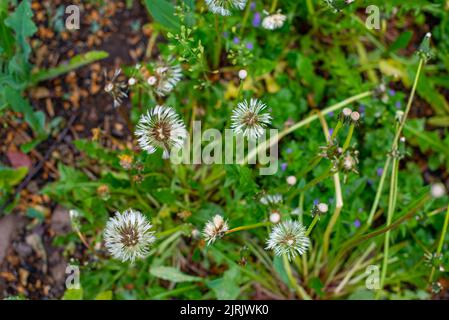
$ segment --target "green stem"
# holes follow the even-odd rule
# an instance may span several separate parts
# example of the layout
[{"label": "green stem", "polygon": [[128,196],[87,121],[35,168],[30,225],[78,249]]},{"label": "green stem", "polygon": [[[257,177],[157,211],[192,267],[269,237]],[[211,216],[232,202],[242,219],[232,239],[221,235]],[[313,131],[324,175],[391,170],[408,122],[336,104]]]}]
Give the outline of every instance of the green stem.
[{"label": "green stem", "polygon": [[262,222],[250,225],[237,227],[229,230],[225,233],[227,235],[235,232],[247,230],[253,229],[257,228],[271,225],[271,222],[265,221],[267,222]]},{"label": "green stem", "polygon": [[[244,163],[247,163],[255,157],[262,149],[267,150],[268,149],[277,143],[284,137],[302,127],[307,125],[316,120],[319,119],[319,115],[316,112],[305,119],[288,128],[285,129],[274,138],[270,139],[269,142],[261,143],[249,153],[247,157],[245,158]],[[368,91],[363,93],[350,97],[321,111],[321,115],[326,115],[332,112],[334,112],[354,102],[368,97],[373,95],[374,91]]]},{"label": "green stem", "polygon": [[177,232],[178,231],[184,230],[186,227],[186,225],[183,225],[179,226],[160,232],[155,235],[157,239],[165,237]]},{"label": "green stem", "polygon": [[[448,229],[449,223],[449,206],[448,206],[442,231],[437,249],[436,254],[438,257],[440,255],[443,248],[444,240]],[[435,266],[433,266],[432,269],[431,274],[429,278],[429,282],[432,282],[433,280],[434,275],[435,271]]]},{"label": "green stem", "polygon": [[372,222],[373,222],[374,216],[377,210],[381,195],[382,195],[383,188],[388,170],[391,162],[391,158],[387,157],[383,170],[379,185],[377,189],[375,199],[371,209],[367,223],[368,226],[371,226]]},{"label": "green stem", "polygon": [[335,139],[339,131],[342,127],[343,126],[343,122],[340,120],[339,120],[332,134],[331,138],[331,142]]},{"label": "green stem", "polygon": [[295,289],[297,293],[298,297],[304,300],[311,300],[311,298],[307,293],[298,283],[294,277],[291,269],[290,264],[286,255],[283,255],[283,259],[284,265],[289,281],[291,284]]},{"label": "green stem", "polygon": [[320,217],[319,218],[319,214],[316,214],[314,218],[308,228],[306,232],[306,236],[309,236],[317,222],[318,222]]},{"label": "green stem", "polygon": [[400,124],[399,128],[396,133],[396,135],[393,142],[393,146],[392,149],[396,149],[397,148],[399,139],[402,133],[402,131],[404,127],[413,102],[417,87],[422,69],[424,63],[424,59],[420,59],[418,68],[417,72],[412,89],[411,94],[408,101],[405,112]]},{"label": "green stem", "polygon": [[[393,166],[390,184],[390,190],[389,201],[386,226],[388,227],[391,225],[394,213],[396,209],[397,192],[398,184],[398,177],[399,161],[396,157],[393,160]],[[390,235],[391,231],[389,229],[385,234],[384,247],[384,251],[382,268],[380,284],[380,287],[383,288],[387,272],[388,264],[390,239]],[[381,294],[379,290],[378,295]]]},{"label": "green stem", "polygon": [[355,125],[353,124],[351,124],[348,135],[346,138],[345,142],[343,146],[343,152],[347,150],[349,146],[352,139],[352,138],[354,131]]},{"label": "green stem", "polygon": [[249,17],[250,11],[250,6],[251,8],[250,1],[248,1],[246,7],[244,15],[241,26],[240,34],[240,38],[243,39],[244,33],[245,28]]},{"label": "green stem", "polygon": [[278,0],[273,0],[272,3],[270,10],[270,14],[271,13],[275,12],[277,5]]}]

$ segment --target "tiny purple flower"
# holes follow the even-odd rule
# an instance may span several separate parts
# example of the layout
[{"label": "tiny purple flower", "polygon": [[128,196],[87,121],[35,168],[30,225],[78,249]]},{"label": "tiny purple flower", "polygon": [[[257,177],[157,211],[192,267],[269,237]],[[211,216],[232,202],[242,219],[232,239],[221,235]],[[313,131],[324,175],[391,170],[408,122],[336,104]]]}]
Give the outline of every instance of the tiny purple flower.
[{"label": "tiny purple flower", "polygon": [[319,199],[314,199],[313,203],[315,206],[319,204],[319,202],[320,204]]},{"label": "tiny purple flower", "polygon": [[334,112],[329,112],[328,114],[328,118],[329,116],[330,118],[334,116]]},{"label": "tiny purple flower", "polygon": [[382,176],[384,169],[382,168],[378,168],[376,172],[377,172],[377,176],[380,176],[378,177]]},{"label": "tiny purple flower", "polygon": [[395,90],[391,89],[389,91],[389,95],[391,96],[395,96],[396,92]]},{"label": "tiny purple flower", "polygon": [[255,28],[256,27],[260,26],[262,18],[261,20],[261,14],[259,12],[255,12],[252,20],[252,24]]},{"label": "tiny purple flower", "polygon": [[240,40],[236,35],[233,39],[233,43],[235,44],[239,44],[240,42]]},{"label": "tiny purple flower", "polygon": [[246,45],[246,48],[249,50],[253,50],[254,48],[254,46],[252,42],[248,42]]},{"label": "tiny purple flower", "polygon": [[332,136],[334,131],[334,130],[335,129],[331,128],[329,130],[329,135]]},{"label": "tiny purple flower", "polygon": [[359,219],[356,219],[353,224],[354,224],[355,227],[358,228],[361,226],[361,223]]},{"label": "tiny purple flower", "polygon": [[281,163],[281,170],[284,171],[287,169],[287,163]]},{"label": "tiny purple flower", "polygon": [[362,104],[361,104],[359,108],[359,113],[361,114],[365,114],[366,108],[366,106]]},{"label": "tiny purple flower", "polygon": [[256,6],[256,2],[254,1],[253,0],[250,4],[250,8],[251,10],[255,10]]},{"label": "tiny purple flower", "polygon": [[292,148],[287,148],[286,151],[287,154],[291,154],[293,152]]},{"label": "tiny purple flower", "polygon": [[396,108],[399,109],[403,106],[402,105],[400,101],[397,101],[396,104]]},{"label": "tiny purple flower", "polygon": [[226,31],[224,31],[222,35],[223,35],[224,38],[228,38],[229,37],[229,33]]}]

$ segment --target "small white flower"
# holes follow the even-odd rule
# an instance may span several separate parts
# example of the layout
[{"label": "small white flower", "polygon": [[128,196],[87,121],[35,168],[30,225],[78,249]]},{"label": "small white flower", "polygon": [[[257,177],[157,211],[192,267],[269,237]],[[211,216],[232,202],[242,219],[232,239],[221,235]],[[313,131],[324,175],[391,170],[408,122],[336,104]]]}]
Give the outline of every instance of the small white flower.
[{"label": "small white flower", "polygon": [[128,81],[128,85],[131,86],[135,85],[137,81],[134,77],[131,77]]},{"label": "small white flower", "polygon": [[269,195],[263,196],[260,200],[261,203],[265,205],[276,205],[282,202],[283,200],[283,199],[282,195],[278,194],[274,194],[276,195]]},{"label": "small white flower", "polygon": [[224,16],[230,16],[231,14],[231,9],[237,9],[242,10],[246,7],[247,0],[205,0],[206,3],[210,11],[216,14],[218,14]]},{"label": "small white flower", "polygon": [[262,23],[262,27],[265,29],[270,30],[274,30],[282,27],[284,24],[287,18],[286,16],[278,12],[278,13],[273,14],[268,16],[263,19]]},{"label": "small white flower", "polygon": [[271,212],[271,213],[269,218],[271,223],[276,224],[280,222],[281,218],[280,214],[278,213],[280,212],[275,211]]},{"label": "small white flower", "polygon": [[440,183],[436,183],[431,186],[431,194],[433,198],[439,198],[444,197],[447,191],[446,188],[444,184],[439,182]]},{"label": "small white flower", "polygon": [[264,132],[266,126],[270,124],[271,116],[267,113],[261,113],[266,107],[266,105],[260,101],[256,99],[251,99],[249,103],[246,99],[242,102],[238,103],[237,107],[233,110],[231,118],[232,123],[231,127],[236,134],[241,134],[250,138],[255,139],[259,138]]},{"label": "small white flower", "polygon": [[208,245],[212,244],[217,238],[220,238],[224,236],[224,235],[229,229],[227,222],[223,219],[223,217],[219,215],[215,215],[213,219],[212,220],[207,222],[205,226],[203,231],[203,235]]},{"label": "small white flower", "polygon": [[266,249],[274,250],[275,255],[281,256],[285,254],[288,258],[290,260],[299,254],[300,255],[304,254],[307,250],[310,244],[310,240],[306,235],[306,230],[304,226],[299,222],[290,220],[287,220],[275,226],[269,236]]},{"label": "small white flower", "polygon": [[356,111],[352,112],[350,116],[352,121],[354,122],[352,123],[357,123],[360,119],[360,113]]},{"label": "small white flower", "polygon": [[165,159],[169,157],[170,150],[174,148],[178,149],[182,148],[184,142],[187,136],[187,131],[185,125],[176,113],[171,107],[161,106],[157,106],[140,117],[135,134],[138,138],[138,142],[141,148],[151,154],[155,152],[157,148],[162,148],[164,152],[163,156]]},{"label": "small white flower", "polygon": [[324,214],[328,212],[328,205],[325,203],[319,203],[317,206],[318,211],[322,214]]},{"label": "small white flower", "polygon": [[344,108],[342,111],[343,116],[346,117],[350,117],[352,113],[352,110],[349,108]]},{"label": "small white flower", "polygon": [[128,209],[122,214],[116,212],[114,217],[111,217],[107,223],[104,233],[105,245],[111,255],[115,258],[124,262],[129,260],[129,261],[133,262],[137,259],[145,259],[149,254],[149,246],[155,241],[154,232],[150,231],[152,226],[145,216],[138,211]]},{"label": "small white flower", "polygon": [[286,180],[288,185],[293,186],[297,183],[297,178],[294,176],[288,176]]},{"label": "small white flower", "polygon": [[243,69],[239,71],[238,74],[239,78],[242,80],[246,79],[246,78],[248,74],[246,70]]}]

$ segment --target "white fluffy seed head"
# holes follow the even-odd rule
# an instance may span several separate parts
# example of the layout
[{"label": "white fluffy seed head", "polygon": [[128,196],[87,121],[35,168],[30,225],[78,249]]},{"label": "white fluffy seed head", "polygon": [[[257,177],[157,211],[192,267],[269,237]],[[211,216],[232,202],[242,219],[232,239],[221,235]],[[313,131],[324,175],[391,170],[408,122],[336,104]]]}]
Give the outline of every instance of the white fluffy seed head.
[{"label": "white fluffy seed head", "polygon": [[276,255],[281,256],[285,254],[288,258],[290,260],[299,254],[300,255],[304,254],[307,250],[310,244],[310,240],[306,235],[306,230],[304,226],[299,222],[291,220],[287,220],[276,225],[272,230],[267,241],[267,245],[266,249],[272,249]]},{"label": "white fluffy seed head", "polygon": [[276,205],[282,203],[283,199],[282,195],[280,194],[276,194],[272,195],[266,195],[261,198],[260,201],[263,205]]},{"label": "white fluffy seed head", "polygon": [[352,110],[349,108],[345,108],[342,110],[342,114],[346,117],[350,117],[352,113]]},{"label": "white fluffy seed head", "polygon": [[203,235],[208,245],[212,244],[215,241],[220,238],[224,236],[224,235],[229,229],[227,222],[223,219],[223,217],[219,215],[215,215],[212,220],[207,222],[203,230]]},{"label": "white fluffy seed head", "polygon": [[439,182],[440,183],[436,183],[431,186],[431,194],[433,198],[440,198],[446,195],[447,191],[445,186],[444,184]]},{"label": "white fluffy seed head", "polygon": [[269,125],[271,121],[271,116],[267,113],[263,113],[267,105],[256,99],[252,99],[248,103],[247,99],[242,102],[238,103],[237,107],[232,111],[231,122],[232,122],[231,127],[235,134],[240,134],[247,137],[252,139],[256,139],[263,135],[264,132],[267,125]]},{"label": "white fluffy seed head", "polygon": [[163,97],[170,93],[176,86],[182,78],[182,68],[176,61],[172,56],[166,60],[159,60],[154,67],[154,75],[148,78],[148,83],[150,86],[154,86],[154,89],[157,95]]},{"label": "white fluffy seed head", "polygon": [[149,246],[155,241],[154,232],[151,231],[152,226],[145,216],[138,211],[129,209],[122,213],[116,212],[114,217],[111,217],[107,223],[104,232],[105,246],[109,252],[114,258],[124,262],[129,261],[133,262],[138,259],[145,259],[149,254]]},{"label": "white fluffy seed head", "polygon": [[360,113],[355,111],[353,112],[352,112],[350,116],[352,121],[355,122],[359,121],[360,119]]},{"label": "white fluffy seed head", "polygon": [[177,149],[181,149],[187,136],[187,131],[185,125],[176,112],[171,107],[161,106],[157,106],[146,113],[142,115],[136,128],[135,134],[138,138],[138,142],[141,148],[151,154],[155,152],[157,148],[161,148],[164,152],[164,158],[168,158],[170,153],[173,148]]},{"label": "white fluffy seed head", "polygon": [[265,17],[262,22],[262,27],[265,29],[269,30],[273,30],[281,28],[284,24],[287,18],[286,16],[280,13],[275,13],[275,14]]},{"label": "white fluffy seed head", "polygon": [[237,9],[242,10],[246,7],[247,0],[205,0],[206,3],[210,11],[214,13],[214,14],[218,14],[224,16],[230,16],[231,14],[231,10],[233,9]]}]

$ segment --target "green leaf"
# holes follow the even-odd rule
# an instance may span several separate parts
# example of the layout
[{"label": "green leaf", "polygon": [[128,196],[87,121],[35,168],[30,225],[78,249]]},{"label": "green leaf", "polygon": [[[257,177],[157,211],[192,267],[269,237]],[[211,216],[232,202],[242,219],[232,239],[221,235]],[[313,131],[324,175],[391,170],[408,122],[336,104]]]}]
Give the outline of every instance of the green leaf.
[{"label": "green leaf", "polygon": [[36,84],[39,82],[51,79],[91,63],[106,58],[110,55],[104,51],[91,51],[86,53],[77,55],[71,59],[68,63],[62,64],[57,67],[46,70],[39,71],[32,76],[32,84]]},{"label": "green leaf", "polygon": [[34,111],[32,107],[27,100],[23,98],[21,94],[17,91],[10,88],[4,88],[4,95],[7,103],[11,106],[12,110],[22,113],[24,116],[25,120],[30,126],[35,133],[40,137],[45,137],[47,134],[45,130],[45,114],[40,111]]},{"label": "green leaf", "polygon": [[413,35],[413,32],[409,31],[408,31],[401,33],[401,34],[395,41],[391,46],[390,49],[391,52],[394,52],[400,49],[403,49],[407,47]]},{"label": "green leaf", "polygon": [[154,267],[150,269],[150,274],[158,278],[169,281],[177,283],[178,282],[194,282],[203,281],[203,279],[199,277],[191,276],[183,273],[177,269],[172,267],[168,267],[160,266],[158,267]]},{"label": "green leaf", "polygon": [[68,289],[66,290],[62,299],[63,300],[82,300],[83,298],[83,289],[81,288],[79,289]]},{"label": "green leaf", "polygon": [[113,297],[112,291],[104,291],[106,292],[102,292],[98,294],[95,298],[95,300],[112,300],[112,296]]},{"label": "green leaf", "polygon": [[144,2],[148,11],[155,21],[162,25],[164,27],[169,30],[180,30],[180,23],[179,19],[175,14],[175,9],[173,4],[168,1],[164,0],[160,0],[156,1],[152,0],[145,0]]},{"label": "green leaf", "polygon": [[214,292],[218,300],[234,300],[238,298],[240,293],[240,288],[237,282],[240,275],[240,271],[236,267],[232,267],[232,268],[225,272],[223,277],[221,278],[210,281],[207,282],[207,286],[211,288]]},{"label": "green leaf", "polygon": [[22,179],[24,179],[28,172],[28,168],[26,167],[21,167],[17,169],[15,169],[4,167],[0,167],[0,189],[6,188],[8,187],[12,187],[16,185],[22,181]]},{"label": "green leaf", "polygon": [[28,59],[29,55],[32,49],[26,39],[30,37],[38,30],[32,19],[33,13],[30,2],[29,0],[23,0],[20,4],[15,10],[5,21],[6,26],[7,26],[14,30],[16,39],[20,46],[24,55],[25,59]]}]

